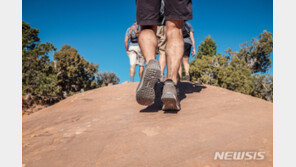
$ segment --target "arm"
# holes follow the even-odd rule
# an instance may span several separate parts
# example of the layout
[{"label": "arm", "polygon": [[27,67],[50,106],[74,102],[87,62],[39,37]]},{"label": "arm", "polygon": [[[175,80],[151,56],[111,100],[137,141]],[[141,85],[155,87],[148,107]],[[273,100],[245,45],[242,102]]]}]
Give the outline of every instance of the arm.
[{"label": "arm", "polygon": [[190,37],[192,41],[192,55],[194,56],[196,52],[195,49],[195,41],[194,36],[192,30],[190,33]]},{"label": "arm", "polygon": [[128,44],[129,36],[125,36],[125,41],[124,42],[127,54],[128,54]]}]

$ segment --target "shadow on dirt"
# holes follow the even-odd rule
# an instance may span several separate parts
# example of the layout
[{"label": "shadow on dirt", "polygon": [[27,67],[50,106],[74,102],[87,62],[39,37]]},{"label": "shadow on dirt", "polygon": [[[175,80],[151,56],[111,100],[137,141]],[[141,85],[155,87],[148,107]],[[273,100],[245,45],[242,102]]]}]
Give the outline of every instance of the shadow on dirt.
[{"label": "shadow on dirt", "polygon": [[[178,86],[179,88],[179,95],[178,95],[180,102],[184,99],[186,98],[186,94],[197,92],[200,92],[201,90],[206,88],[206,87],[200,84],[193,83],[189,82],[179,82]],[[140,110],[140,112],[157,112],[162,109],[162,104],[161,100],[162,90],[164,84],[162,83],[157,83],[155,87],[155,91],[156,97],[154,102],[155,103],[150,106],[149,106],[144,109]],[[163,113],[171,113],[175,114],[179,112],[177,111],[166,111]],[[182,109],[182,106],[181,107]]]}]

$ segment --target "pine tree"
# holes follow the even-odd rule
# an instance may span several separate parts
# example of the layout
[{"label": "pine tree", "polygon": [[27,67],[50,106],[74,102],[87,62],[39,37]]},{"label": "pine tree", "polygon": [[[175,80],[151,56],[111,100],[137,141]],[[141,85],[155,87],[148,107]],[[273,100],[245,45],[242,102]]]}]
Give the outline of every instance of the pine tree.
[{"label": "pine tree", "polygon": [[61,86],[64,95],[67,96],[68,94],[72,94],[79,91],[91,89],[95,88],[97,86],[95,80],[95,75],[98,69],[98,65],[96,65],[87,61],[81,56],[80,55],[76,49],[68,45],[64,45],[59,51],[54,54],[55,65],[57,73],[58,81],[58,85]]},{"label": "pine tree", "polygon": [[215,41],[214,41],[210,36],[205,38],[205,41],[200,44],[199,49],[194,59],[190,63],[190,74],[192,81],[194,81],[218,86],[217,74],[221,69],[223,67],[227,65],[228,63],[228,58],[223,56],[220,54],[216,54],[217,50],[216,49],[217,46]]},{"label": "pine tree", "polygon": [[238,58],[243,59],[247,62],[248,66],[252,71],[252,73],[259,73],[257,72],[265,73],[271,66],[271,61],[270,56],[272,52],[273,48],[273,44],[272,33],[266,31],[266,30],[264,31],[259,36],[259,40],[256,38],[252,39],[250,43],[245,43],[241,45],[241,49],[238,53],[234,53],[236,54]]},{"label": "pine tree", "polygon": [[257,74],[253,75],[253,83],[254,91],[250,94],[253,96],[261,98],[269,101],[273,101],[273,76],[271,75],[264,75]]},{"label": "pine tree", "polygon": [[39,30],[34,28],[31,28],[29,24],[23,21],[22,24],[22,77],[22,81],[23,107],[27,108],[35,104],[45,104],[52,103],[60,99],[60,89],[57,85],[57,78],[52,64],[49,59],[48,54],[56,48],[50,43],[41,43],[38,36]]},{"label": "pine tree", "polygon": [[116,75],[115,73],[109,72],[104,72],[100,73],[97,73],[96,79],[97,77],[97,82],[98,86],[102,87],[105,86],[109,86],[107,85],[112,84],[114,85],[119,83],[120,81],[120,80]]},{"label": "pine tree", "polygon": [[227,89],[261,98],[269,101],[273,101],[273,89],[272,76],[261,75],[257,74],[258,72],[265,73],[270,67],[270,55],[272,51],[272,34],[265,31],[259,36],[260,40],[253,39],[250,46],[247,46],[247,43],[243,45],[242,49],[238,52],[232,51],[230,48],[226,50],[227,56],[222,56],[221,54],[217,54],[217,44],[210,36],[205,38],[205,40],[200,44],[199,49],[194,59],[190,63],[190,73],[192,81],[212,85],[219,86]]},{"label": "pine tree", "polygon": [[248,67],[246,62],[236,57],[233,57],[229,65],[221,69],[218,73],[218,83],[221,87],[238,92],[246,94],[250,94],[253,90],[253,86],[252,82],[251,71]]},{"label": "pine tree", "polygon": [[212,56],[216,55],[217,49],[217,45],[215,41],[210,37],[212,36],[209,36],[205,38],[205,41],[204,41],[199,45],[198,50],[199,51],[198,54],[210,56]]}]

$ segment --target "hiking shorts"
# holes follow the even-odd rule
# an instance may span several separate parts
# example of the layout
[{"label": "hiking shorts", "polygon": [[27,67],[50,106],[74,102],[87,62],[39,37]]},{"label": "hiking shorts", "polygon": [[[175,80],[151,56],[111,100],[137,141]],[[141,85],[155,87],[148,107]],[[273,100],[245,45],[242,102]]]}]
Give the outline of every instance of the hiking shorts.
[{"label": "hiking shorts", "polygon": [[185,57],[190,57],[191,51],[191,49],[192,45],[188,43],[184,43],[184,57],[187,56]]},{"label": "hiking shorts", "polygon": [[165,56],[166,39],[165,30],[165,26],[157,26],[157,30],[156,34],[158,42],[158,47],[157,54],[159,54],[159,56]]},{"label": "hiking shorts", "polygon": [[[137,23],[140,25],[161,25],[160,9],[161,5],[161,0],[136,0],[137,8]],[[192,18],[192,4],[191,0],[164,0],[164,16],[166,20],[191,20]]]},{"label": "hiking shorts", "polygon": [[145,62],[145,60],[142,54],[141,50],[139,46],[129,46],[129,54],[128,54],[130,61],[130,65],[135,65],[144,66]]}]

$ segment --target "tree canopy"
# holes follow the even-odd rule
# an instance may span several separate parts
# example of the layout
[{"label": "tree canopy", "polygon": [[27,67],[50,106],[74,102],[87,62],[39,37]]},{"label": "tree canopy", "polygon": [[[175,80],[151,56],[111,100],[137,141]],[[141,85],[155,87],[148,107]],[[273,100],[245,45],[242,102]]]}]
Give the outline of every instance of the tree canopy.
[{"label": "tree canopy", "polygon": [[56,49],[52,43],[41,43],[39,36],[38,38],[39,31],[38,29],[30,27],[30,25],[23,21],[22,25],[22,91],[23,111],[25,112],[36,105],[47,105],[52,104],[77,92],[83,91],[107,85],[110,83],[117,84],[119,80],[115,73],[109,73],[107,72],[103,74],[98,73],[98,65],[91,63],[84,59],[85,58],[78,53],[78,50],[68,45],[64,45],[60,50],[54,53],[53,60],[52,62],[48,55],[51,51],[56,51]]},{"label": "tree canopy", "polygon": [[216,54],[217,50],[216,49],[217,46],[215,41],[209,36],[205,38],[205,40],[199,45],[199,49],[195,57],[190,63],[190,75],[192,80],[197,82],[201,82],[207,84],[215,85],[218,86],[218,80],[217,75],[220,70],[228,64],[228,58],[223,56],[220,54]]},{"label": "tree canopy", "polygon": [[115,73],[109,72],[104,72],[100,73],[97,73],[97,77],[96,75],[97,80],[97,84],[101,86],[108,86],[110,84],[114,84],[112,85],[118,84],[120,80],[116,75]]},{"label": "tree canopy", "polygon": [[244,59],[247,62],[248,66],[252,71],[252,73],[256,73],[260,72],[264,73],[271,67],[271,63],[270,54],[272,53],[273,47],[273,42],[272,35],[270,32],[264,31],[259,35],[259,39],[256,38],[252,39],[250,43],[245,43],[241,45],[241,50],[237,53],[233,53],[236,54],[240,59]]},{"label": "tree canopy", "polygon": [[55,68],[57,72],[58,82],[58,84],[66,94],[75,92],[83,90],[88,90],[96,87],[95,76],[95,74],[98,70],[98,65],[96,65],[87,61],[81,56],[80,55],[76,49],[68,45],[64,45],[59,51],[54,53],[54,60]]},{"label": "tree canopy", "polygon": [[24,22],[22,24],[22,31],[23,35],[22,40],[22,83],[23,105],[27,106],[28,105],[33,105],[33,103],[37,103],[42,104],[47,103],[51,103],[59,99],[59,95],[60,91],[59,87],[57,85],[57,78],[52,64],[49,59],[48,54],[56,49],[51,43],[41,43],[38,36],[39,30],[34,28],[31,28],[28,23]]},{"label": "tree canopy", "polygon": [[209,36],[199,45],[199,49],[194,59],[190,63],[190,75],[192,81],[218,86],[242,93],[247,94],[267,100],[272,101],[273,92],[272,77],[271,75],[263,75],[271,66],[271,61],[270,56],[272,52],[273,46],[272,34],[270,32],[264,31],[259,36],[259,41],[255,38],[251,40],[250,44],[246,43],[241,45],[241,49],[238,53],[229,48],[225,52],[229,55],[223,56],[219,53],[217,55],[217,43]]}]

